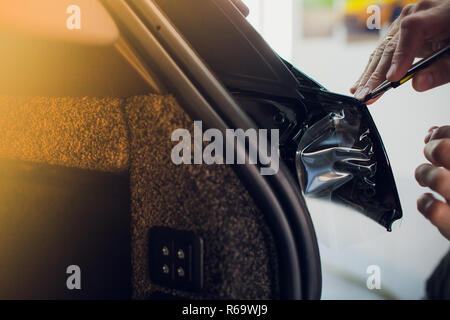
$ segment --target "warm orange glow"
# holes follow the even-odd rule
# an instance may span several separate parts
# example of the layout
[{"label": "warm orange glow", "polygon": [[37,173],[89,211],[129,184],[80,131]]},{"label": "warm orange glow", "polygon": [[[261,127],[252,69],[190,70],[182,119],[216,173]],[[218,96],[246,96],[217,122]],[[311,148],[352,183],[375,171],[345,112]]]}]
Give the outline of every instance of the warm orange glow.
[{"label": "warm orange glow", "polygon": [[81,98],[17,97],[0,95],[0,158],[14,159],[74,167],[107,171],[121,171],[127,169],[129,156],[127,134],[124,117],[120,109],[123,99],[115,98]]},{"label": "warm orange glow", "polygon": [[[12,1],[0,1],[0,32],[5,32],[13,34],[21,34],[32,35],[50,39],[67,41],[99,46],[111,45],[118,39],[119,33],[115,24],[101,4],[96,0],[16,0]],[[81,21],[81,29],[68,29],[66,24],[71,15],[67,10],[72,5],[80,7]]]}]

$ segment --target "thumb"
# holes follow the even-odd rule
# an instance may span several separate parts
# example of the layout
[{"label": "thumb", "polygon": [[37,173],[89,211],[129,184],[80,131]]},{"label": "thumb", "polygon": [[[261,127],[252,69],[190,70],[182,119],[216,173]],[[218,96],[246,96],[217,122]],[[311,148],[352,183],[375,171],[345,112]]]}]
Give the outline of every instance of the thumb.
[{"label": "thumb", "polygon": [[412,85],[415,90],[419,92],[423,92],[450,82],[450,58],[444,57],[433,64],[429,67],[419,72],[414,76]]}]

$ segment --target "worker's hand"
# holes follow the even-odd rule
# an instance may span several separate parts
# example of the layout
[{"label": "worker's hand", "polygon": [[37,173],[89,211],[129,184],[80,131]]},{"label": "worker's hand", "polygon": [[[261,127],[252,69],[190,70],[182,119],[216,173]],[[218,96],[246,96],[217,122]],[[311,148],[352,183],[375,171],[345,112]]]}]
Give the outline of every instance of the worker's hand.
[{"label": "worker's hand", "polygon": [[417,203],[418,210],[428,219],[434,224],[445,237],[450,240],[450,126],[445,126],[441,127],[434,127],[430,129],[428,134],[425,139],[426,144],[424,150],[425,156],[432,164],[422,164],[416,169],[415,176],[420,185],[432,189],[442,196],[446,200],[442,201],[437,199],[430,193],[423,194],[418,200]]},{"label": "worker's hand", "polygon": [[[351,87],[350,91],[356,98],[361,100],[371,91],[386,80],[397,81],[401,79],[411,67],[416,57],[426,57],[436,52],[450,43],[450,0],[423,0],[417,3],[406,6],[399,17],[395,20],[385,38],[378,46],[372,54],[364,71],[357,82]],[[425,91],[444,84],[450,81],[450,57],[446,56],[437,61],[429,67],[419,72],[413,79],[413,88],[418,91]],[[367,104],[374,103],[374,99]]]}]

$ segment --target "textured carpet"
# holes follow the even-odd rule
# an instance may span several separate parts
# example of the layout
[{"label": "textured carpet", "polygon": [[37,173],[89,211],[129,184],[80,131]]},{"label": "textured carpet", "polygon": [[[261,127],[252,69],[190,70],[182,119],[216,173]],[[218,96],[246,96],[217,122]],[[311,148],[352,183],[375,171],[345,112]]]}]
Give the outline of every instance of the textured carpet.
[{"label": "textured carpet", "polygon": [[72,167],[105,171],[113,171],[126,170],[128,166],[129,154],[127,135],[125,120],[120,108],[122,100],[113,98],[72,98],[20,97],[0,95],[0,158],[14,159]]},{"label": "textured carpet", "polygon": [[[263,217],[231,168],[225,165],[174,165],[170,158],[171,149],[176,144],[170,140],[171,132],[178,128],[187,128],[192,132],[192,122],[171,96],[147,95],[125,99],[105,98],[27,98],[0,96],[0,157],[103,171],[129,171],[131,192],[132,264],[133,298],[144,299],[161,293],[177,297],[199,298],[266,299],[279,297],[279,286],[277,278],[277,259],[271,234]],[[168,289],[153,284],[149,277],[148,232],[152,226],[165,226],[182,230],[192,230],[204,239],[204,290],[199,293]]]},{"label": "textured carpet", "polygon": [[[131,146],[131,158],[130,165],[132,193],[132,222],[133,248],[132,255],[134,294],[136,298],[144,298],[153,291],[158,290],[180,296],[195,298],[229,298],[244,299],[259,298],[263,299],[278,297],[278,286],[274,279],[276,264],[271,235],[258,210],[230,167],[223,165],[174,165],[170,158],[170,152],[174,144],[170,139],[173,129],[186,128],[192,132],[192,122],[172,98],[151,95],[131,98],[125,107],[130,128]],[[205,245],[204,290],[201,294],[193,294],[186,292],[167,290],[152,284],[149,279],[147,250],[148,229],[153,226],[166,226],[177,229],[192,230],[203,237]]]}]

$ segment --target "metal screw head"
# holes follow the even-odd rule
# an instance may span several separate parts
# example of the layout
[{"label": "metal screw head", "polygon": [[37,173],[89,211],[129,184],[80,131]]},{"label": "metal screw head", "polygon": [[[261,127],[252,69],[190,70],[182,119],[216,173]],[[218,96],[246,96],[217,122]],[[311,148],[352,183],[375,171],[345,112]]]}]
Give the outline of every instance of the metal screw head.
[{"label": "metal screw head", "polygon": [[177,255],[179,259],[183,259],[185,258],[185,254],[183,250],[181,249],[180,248],[177,252]]},{"label": "metal screw head", "polygon": [[167,265],[163,265],[162,270],[164,274],[168,274],[169,272],[170,271],[168,266]]},{"label": "metal screw head", "polygon": [[164,246],[162,249],[162,253],[164,256],[168,256],[169,255],[169,251],[168,247]]},{"label": "metal screw head", "polygon": [[183,268],[182,267],[178,267],[177,272],[178,276],[180,277],[184,277],[185,273]]}]

